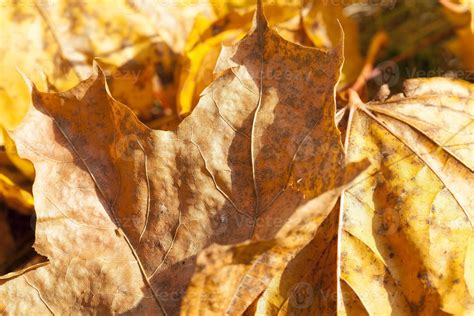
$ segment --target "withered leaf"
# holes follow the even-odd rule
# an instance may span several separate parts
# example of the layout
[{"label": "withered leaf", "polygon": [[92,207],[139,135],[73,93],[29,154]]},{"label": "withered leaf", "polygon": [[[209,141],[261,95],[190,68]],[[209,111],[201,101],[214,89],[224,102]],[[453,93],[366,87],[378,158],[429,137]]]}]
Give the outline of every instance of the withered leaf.
[{"label": "withered leaf", "polygon": [[368,156],[372,163],[361,181],[346,191],[340,211],[344,214],[341,230],[341,246],[340,278],[356,293],[357,299],[369,314],[436,314],[440,311],[455,315],[468,314],[474,310],[473,246],[474,236],[473,162],[474,152],[474,88],[472,84],[445,78],[407,80],[402,94],[395,95],[385,101],[364,104],[356,97],[352,98],[348,132],[346,140],[347,159],[352,162]]},{"label": "withered leaf", "polygon": [[132,311],[143,313],[178,313],[181,298],[193,273],[196,254],[211,244],[235,244],[249,239],[264,240],[273,238],[289,216],[302,204],[342,183],[344,158],[339,133],[335,125],[334,92],[342,61],[340,48],[325,52],[289,43],[269,29],[260,7],[251,32],[239,44],[223,51],[215,69],[223,74],[205,90],[197,107],[174,131],[153,131],[141,124],[130,110],[112,98],[105,88],[104,74],[96,67],[93,75],[71,90],[60,93],[43,93],[32,87],[33,106],[22,123],[13,133],[20,155],[34,162],[36,173],[34,189],[37,218],[35,250],[50,259],[50,264],[28,272],[4,284],[0,290],[0,299],[8,313],[118,313]]},{"label": "withered leaf", "polygon": [[348,162],[369,158],[372,166],[343,194],[339,208],[332,212],[320,226],[314,239],[301,250],[271,281],[265,280],[266,288],[252,304],[255,315],[332,315],[337,312],[342,315],[399,315],[452,313],[456,315],[469,314],[473,308],[474,255],[472,222],[473,214],[473,190],[474,176],[472,170],[473,134],[473,84],[444,78],[408,80],[405,84],[403,94],[395,95],[386,101],[363,103],[353,93],[350,105],[349,123],[345,143]]},{"label": "withered leaf", "polygon": [[[343,189],[348,187],[349,183],[322,194],[298,208],[290,217],[272,240],[247,241],[236,245],[212,245],[199,254],[197,261],[197,268],[184,300],[181,313],[187,315],[224,315],[236,315],[243,314],[254,300],[267,288],[274,277],[281,272],[294,257],[299,252],[314,238],[319,228],[333,208]],[[347,183],[367,167],[368,161],[348,167]],[[263,313],[257,310],[256,315],[271,315],[270,310]]]}]

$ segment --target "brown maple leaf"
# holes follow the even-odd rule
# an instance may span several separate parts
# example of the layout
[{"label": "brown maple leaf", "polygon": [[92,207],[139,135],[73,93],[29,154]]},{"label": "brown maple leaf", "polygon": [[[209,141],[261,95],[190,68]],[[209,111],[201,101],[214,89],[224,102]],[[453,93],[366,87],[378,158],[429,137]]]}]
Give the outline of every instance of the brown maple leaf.
[{"label": "brown maple leaf", "polygon": [[[211,245],[199,254],[197,261],[197,268],[186,294],[181,311],[184,315],[239,315],[245,313],[255,299],[271,284],[273,278],[278,275],[287,267],[288,263],[320,233],[326,233],[328,227],[337,228],[337,224],[327,218],[337,201],[341,193],[368,165],[368,160],[349,165],[346,171],[346,180],[343,185],[322,194],[298,208],[285,223],[272,240],[256,240],[248,241],[234,245]],[[325,246],[330,247],[332,242],[327,242]],[[267,311],[269,315],[274,314]]]},{"label": "brown maple leaf", "polygon": [[318,195],[342,184],[344,157],[339,133],[335,125],[334,91],[342,63],[340,47],[329,52],[306,48],[286,41],[268,27],[260,6],[251,32],[234,47],[224,48],[215,69],[221,75],[203,93],[195,110],[172,132],[151,130],[140,123],[129,109],[112,98],[108,92],[103,74],[97,66],[93,75],[71,90],[60,93],[43,93],[32,87],[33,106],[22,123],[13,134],[20,154],[34,163],[36,174],[34,190],[37,219],[35,250],[50,259],[50,264],[28,272],[4,284],[0,290],[0,298],[8,313],[119,313],[133,311],[143,313],[178,313],[181,298],[194,271],[196,254],[211,243],[232,244],[249,240],[267,240],[273,237],[297,208]]}]

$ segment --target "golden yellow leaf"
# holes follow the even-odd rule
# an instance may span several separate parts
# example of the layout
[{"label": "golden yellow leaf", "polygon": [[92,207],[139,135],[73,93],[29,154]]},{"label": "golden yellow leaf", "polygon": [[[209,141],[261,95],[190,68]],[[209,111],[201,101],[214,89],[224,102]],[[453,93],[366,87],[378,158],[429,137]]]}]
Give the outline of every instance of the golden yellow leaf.
[{"label": "golden yellow leaf", "polygon": [[341,295],[342,304],[341,309],[339,312],[342,315],[355,315],[362,316],[369,315],[360,301],[356,294],[345,281],[341,280],[340,282],[341,292],[344,295]]},{"label": "golden yellow leaf", "polygon": [[272,239],[297,207],[342,183],[343,175],[335,170],[342,170],[344,157],[339,133],[335,125],[335,87],[340,71],[342,57],[339,49],[323,51],[303,47],[286,41],[268,27],[263,12],[259,9],[252,31],[237,45],[222,52],[216,67],[222,75],[205,90],[197,107],[174,131],[153,131],[141,124],[130,110],[112,98],[105,88],[104,74],[99,70],[72,90],[61,93],[44,93],[32,88],[33,107],[13,135],[20,155],[34,162],[36,173],[34,189],[37,218],[35,250],[49,258],[50,263],[5,282],[0,289],[0,301],[6,302],[6,313],[91,313],[99,310],[104,313],[138,312],[143,314],[178,313],[181,298],[192,275],[197,253],[212,243],[232,244],[251,239]]},{"label": "golden yellow leaf", "polygon": [[439,2],[446,7],[445,12],[450,20],[459,27],[462,27],[469,23],[470,31],[474,32],[474,0],[440,0]]},{"label": "golden yellow leaf", "polygon": [[29,92],[17,68],[25,72],[43,89],[47,88],[46,80],[44,73],[48,74],[50,80],[54,80],[54,84],[64,89],[69,88],[78,81],[72,69],[71,63],[65,57],[61,46],[55,42],[55,38],[40,14],[40,7],[35,5],[34,2],[15,5],[9,2],[0,7],[0,35],[3,44],[0,53],[2,57],[0,63],[2,71],[0,75],[0,125],[8,129],[14,128],[22,118],[26,112],[30,103]]},{"label": "golden yellow leaf", "polygon": [[[210,20],[203,16],[198,17],[191,33],[188,39],[186,52],[180,76],[177,100],[178,113],[183,114],[189,113],[198,102],[200,94],[206,86],[210,84],[214,78],[213,70],[219,55],[222,43],[239,39],[245,35],[245,31],[240,28],[240,22],[244,18],[237,14],[233,14],[223,19],[212,23]],[[207,39],[204,37],[207,30],[213,29],[222,30],[218,35]],[[226,25],[221,26],[222,22]],[[223,29],[228,27],[228,30]]]},{"label": "golden yellow leaf", "polygon": [[213,9],[213,4],[217,1],[211,0],[178,0],[158,1],[132,0],[127,2],[132,8],[141,14],[148,16],[155,30],[165,42],[176,53],[183,53],[189,34],[193,27],[195,19],[199,16],[203,16],[214,21],[217,18]]},{"label": "golden yellow leaf", "polygon": [[356,161],[365,157],[369,158],[372,164],[365,174],[365,179],[344,192],[341,210],[343,217],[340,240],[340,278],[353,290],[364,307],[369,314],[395,314],[399,315],[448,313],[458,315],[473,313],[474,308],[473,279],[469,277],[473,259],[468,250],[473,240],[474,199],[472,184],[474,180],[473,168],[474,102],[474,88],[472,84],[443,78],[416,79],[405,82],[403,94],[395,95],[386,101],[363,104],[356,97],[352,99],[346,147],[348,161]]},{"label": "golden yellow leaf", "polygon": [[33,206],[33,198],[30,192],[31,192],[24,184],[16,182],[15,179],[16,178],[11,171],[0,168],[0,200],[5,202],[9,206],[14,209],[24,214],[29,215],[34,213]]},{"label": "golden yellow leaf", "polygon": [[469,27],[466,27],[456,30],[456,35],[457,35],[456,39],[449,41],[447,44],[448,49],[452,51],[461,61],[464,66],[465,67],[470,70],[474,70],[474,62],[472,56],[474,56],[474,45],[472,44],[474,41],[474,34]]}]

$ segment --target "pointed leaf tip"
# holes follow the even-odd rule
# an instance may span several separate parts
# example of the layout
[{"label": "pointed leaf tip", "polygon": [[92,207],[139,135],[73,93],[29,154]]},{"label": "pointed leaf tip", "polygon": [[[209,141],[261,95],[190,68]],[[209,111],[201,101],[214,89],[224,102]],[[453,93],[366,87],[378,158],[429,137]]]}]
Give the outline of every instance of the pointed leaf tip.
[{"label": "pointed leaf tip", "polygon": [[268,26],[268,22],[264,14],[263,4],[263,0],[257,0],[257,6],[256,11],[254,16],[253,27],[255,29],[266,29]]},{"label": "pointed leaf tip", "polygon": [[99,63],[97,58],[94,58],[92,68],[92,72],[91,77],[97,78],[100,74],[100,76],[104,81],[106,81],[106,74],[101,67]]}]

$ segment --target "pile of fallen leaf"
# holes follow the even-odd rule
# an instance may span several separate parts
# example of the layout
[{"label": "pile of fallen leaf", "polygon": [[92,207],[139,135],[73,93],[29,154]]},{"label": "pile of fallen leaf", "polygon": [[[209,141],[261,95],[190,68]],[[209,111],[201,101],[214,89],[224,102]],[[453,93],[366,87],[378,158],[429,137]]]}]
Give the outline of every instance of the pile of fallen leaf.
[{"label": "pile of fallen leaf", "polygon": [[[323,1],[316,0],[226,1],[7,1],[0,5],[0,150],[0,315],[92,314],[183,315],[445,315],[471,315],[474,311],[474,84],[450,76],[407,79],[402,66],[418,49],[408,48],[376,65],[394,33],[377,31],[362,54],[358,20],[351,13],[393,9],[397,1]],[[444,48],[456,57],[466,77],[471,74],[474,49],[474,1],[449,2],[436,3],[451,26],[439,34],[432,30],[425,46],[443,39]]]}]

